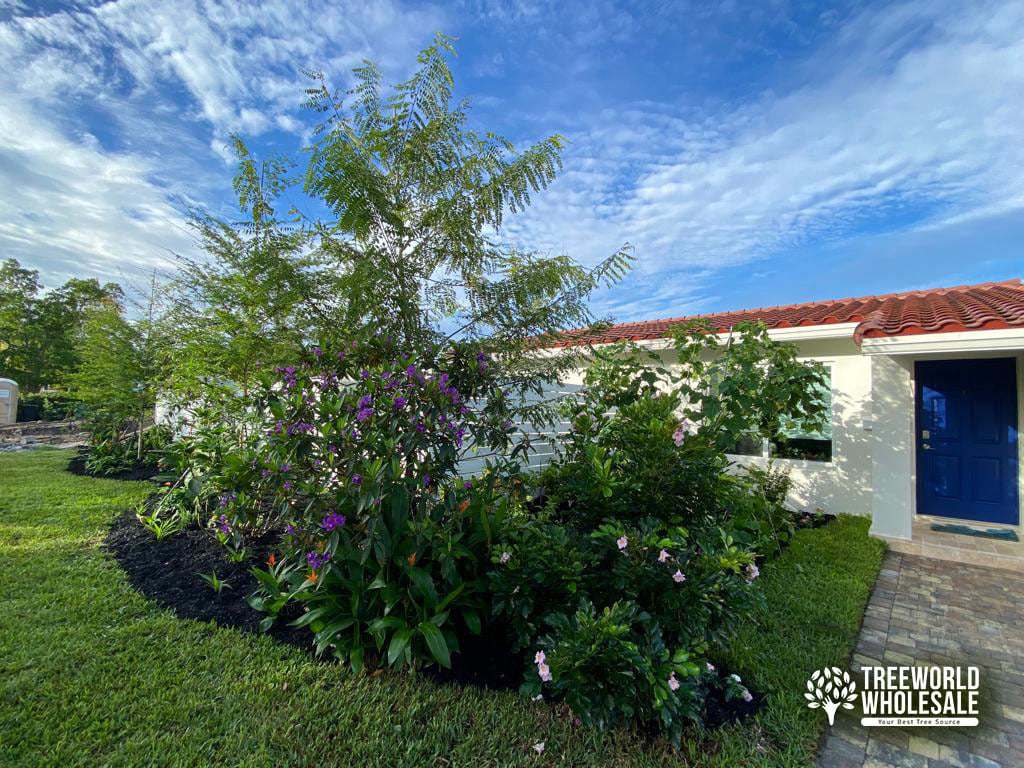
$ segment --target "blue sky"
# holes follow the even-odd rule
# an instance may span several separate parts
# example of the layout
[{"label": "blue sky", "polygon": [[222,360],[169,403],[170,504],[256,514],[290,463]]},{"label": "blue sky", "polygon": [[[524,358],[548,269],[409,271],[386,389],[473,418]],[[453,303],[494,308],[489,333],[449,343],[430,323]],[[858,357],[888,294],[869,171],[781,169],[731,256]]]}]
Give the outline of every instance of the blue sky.
[{"label": "blue sky", "polygon": [[504,235],[511,243],[594,263],[628,241],[635,246],[639,264],[627,281],[595,297],[598,311],[629,320],[1017,277],[1024,268],[1024,2],[810,2],[779,0],[692,3],[486,2],[439,3],[250,1],[59,3],[0,1],[0,194],[0,258],[16,257],[54,285],[73,275],[134,282],[154,266],[167,266],[171,253],[195,253],[179,212],[186,203],[232,214],[227,136],[238,131],[258,154],[298,150],[314,120],[301,109],[302,68],[321,68],[340,87],[361,59],[375,59],[391,82],[409,75],[418,51],[438,30],[459,37],[455,68],[459,95],[473,99],[475,127],[497,130],[521,145],[557,131],[570,141],[563,174],[524,214],[508,219]]}]

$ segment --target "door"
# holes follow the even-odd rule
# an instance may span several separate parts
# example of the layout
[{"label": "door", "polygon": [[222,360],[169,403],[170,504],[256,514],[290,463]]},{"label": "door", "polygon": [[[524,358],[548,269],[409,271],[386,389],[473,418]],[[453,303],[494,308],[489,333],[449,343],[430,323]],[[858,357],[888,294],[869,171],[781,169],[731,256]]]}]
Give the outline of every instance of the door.
[{"label": "door", "polygon": [[936,515],[986,522],[1017,524],[1019,503],[1018,472],[1016,371],[1014,358],[920,361],[916,363],[917,512],[921,514]]}]

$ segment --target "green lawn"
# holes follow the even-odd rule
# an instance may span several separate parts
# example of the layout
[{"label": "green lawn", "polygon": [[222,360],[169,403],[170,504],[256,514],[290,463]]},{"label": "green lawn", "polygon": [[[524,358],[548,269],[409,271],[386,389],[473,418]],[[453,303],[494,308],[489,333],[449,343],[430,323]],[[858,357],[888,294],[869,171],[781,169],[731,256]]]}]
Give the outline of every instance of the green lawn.
[{"label": "green lawn", "polygon": [[[769,705],[752,721],[705,735],[695,731],[683,755],[625,732],[602,734],[571,726],[548,705],[532,703],[515,695],[444,686],[406,676],[346,677],[341,667],[314,662],[307,654],[265,638],[177,618],[136,594],[100,546],[107,525],[119,511],[147,496],[147,484],[81,478],[65,473],[68,452],[42,451],[0,455],[0,766],[244,765],[249,766],[646,766],[650,765],[757,766],[808,766],[826,718],[804,707],[801,692],[809,672],[826,664],[846,666],[869,591],[879,567],[883,546],[867,538],[867,519],[845,518],[823,529],[802,531],[785,554],[762,574],[771,610],[748,628],[724,662],[758,690],[771,691]],[[530,748],[539,740],[547,745],[541,757]]]}]

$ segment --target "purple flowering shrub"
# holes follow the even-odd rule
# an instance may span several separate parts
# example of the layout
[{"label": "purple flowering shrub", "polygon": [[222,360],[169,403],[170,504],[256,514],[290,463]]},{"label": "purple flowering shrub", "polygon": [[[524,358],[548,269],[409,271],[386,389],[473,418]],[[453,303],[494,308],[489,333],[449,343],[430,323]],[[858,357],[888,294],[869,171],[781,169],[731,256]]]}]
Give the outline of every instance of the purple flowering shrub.
[{"label": "purple flowering shrub", "polygon": [[370,665],[436,663],[448,667],[462,631],[479,633],[488,612],[485,572],[490,560],[490,550],[512,498],[510,485],[498,481],[514,464],[499,464],[473,482],[458,476],[459,457],[473,444],[505,449],[511,444],[512,429],[504,399],[485,357],[476,350],[457,347],[436,355],[403,356],[389,339],[377,337],[331,349],[315,347],[301,364],[280,368],[276,380],[267,380],[257,398],[257,410],[268,415],[260,435],[225,463],[224,481],[233,495],[227,509],[230,527],[241,536],[275,527],[285,530],[280,561],[257,570],[262,590],[250,602],[273,618],[292,600],[306,609],[296,623],[311,628],[317,648],[348,660],[354,669]]}]

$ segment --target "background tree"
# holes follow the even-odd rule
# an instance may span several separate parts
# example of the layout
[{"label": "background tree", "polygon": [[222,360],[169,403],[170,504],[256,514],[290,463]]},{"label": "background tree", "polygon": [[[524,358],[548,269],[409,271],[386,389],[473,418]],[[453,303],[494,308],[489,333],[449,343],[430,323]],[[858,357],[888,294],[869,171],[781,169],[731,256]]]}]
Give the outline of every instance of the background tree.
[{"label": "background tree", "polygon": [[25,392],[60,386],[69,374],[76,370],[81,360],[78,347],[86,317],[92,310],[119,302],[124,297],[121,287],[114,283],[100,284],[98,280],[72,278],[59,288],[40,295],[43,289],[37,271],[25,269],[14,259],[7,259],[0,267],[0,374],[15,379]]},{"label": "background tree", "polygon": [[81,366],[68,378],[72,390],[89,408],[94,426],[93,437],[109,434],[114,443],[123,443],[131,433],[136,433],[136,457],[142,459],[143,430],[153,417],[158,396],[164,386],[167,342],[159,317],[157,286],[155,277],[134,318],[128,318],[120,302],[105,302],[87,314],[80,346]]},{"label": "background tree", "polygon": [[42,290],[37,271],[25,269],[14,259],[7,259],[0,266],[0,376],[11,378],[18,382],[24,392],[33,391],[38,385],[38,372],[35,363],[39,337],[34,326],[34,307],[37,295]]}]

